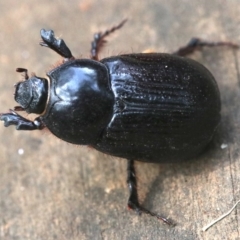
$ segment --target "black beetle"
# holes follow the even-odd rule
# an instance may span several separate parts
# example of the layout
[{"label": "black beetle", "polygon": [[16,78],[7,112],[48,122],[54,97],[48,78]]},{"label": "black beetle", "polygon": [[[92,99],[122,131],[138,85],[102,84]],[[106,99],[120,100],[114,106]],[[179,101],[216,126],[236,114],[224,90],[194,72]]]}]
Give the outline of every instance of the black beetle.
[{"label": "black beetle", "polygon": [[[127,180],[130,193],[128,204],[129,208],[133,209],[138,213],[146,213],[157,217],[170,225],[169,220],[144,208],[139,204],[134,166],[134,160],[158,163],[164,163],[194,158],[209,144],[220,122],[220,96],[217,84],[213,76],[206,68],[196,61],[182,57],[204,46],[227,45],[234,47],[238,46],[228,42],[220,42],[214,43],[202,41],[198,39],[192,39],[189,44],[172,54],[155,53],[125,54],[98,60],[98,54],[104,43],[106,36],[123,26],[125,19],[117,26],[103,33],[94,34],[91,52],[91,59],[75,59],[63,40],[55,38],[53,31],[41,30],[42,46],[49,47],[65,58],[62,64],[47,73],[49,80],[35,76],[29,77],[25,68],[18,68],[16,72],[23,72],[25,80],[16,84],[15,99],[20,105],[16,107],[8,113],[1,114],[0,119],[4,121],[5,126],[16,125],[17,130],[31,130],[47,128],[58,138],[71,143],[89,145],[100,151],[111,155],[128,159],[128,176]],[[23,111],[40,114],[34,121],[27,120],[14,111]]]}]

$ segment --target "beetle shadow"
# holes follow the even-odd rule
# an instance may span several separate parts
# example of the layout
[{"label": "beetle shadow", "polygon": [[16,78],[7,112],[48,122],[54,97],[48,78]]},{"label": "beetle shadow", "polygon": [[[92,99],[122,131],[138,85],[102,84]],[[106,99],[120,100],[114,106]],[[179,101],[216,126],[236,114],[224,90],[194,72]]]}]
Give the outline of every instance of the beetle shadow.
[{"label": "beetle shadow", "polygon": [[[237,130],[230,124],[229,117],[223,117],[223,121],[220,126],[220,127],[213,140],[205,150],[199,157],[180,163],[164,164],[152,166],[158,169],[158,173],[153,180],[147,182],[148,186],[147,190],[145,193],[145,197],[142,202],[143,206],[150,210],[157,209],[155,208],[160,206],[155,203],[156,198],[161,203],[160,208],[160,213],[164,216],[168,216],[169,212],[169,207],[165,208],[167,202],[166,195],[169,186],[173,192],[174,187],[179,188],[172,183],[179,180],[183,183],[186,182],[186,186],[183,188],[193,188],[193,185],[188,182],[194,181],[198,181],[201,177],[195,179],[193,178],[204,173],[203,177],[210,175],[210,172],[216,171],[216,169],[232,164],[238,160],[240,156],[240,150],[236,143],[236,137],[232,133]],[[234,153],[235,157],[229,159],[230,157],[229,148],[235,148]],[[175,219],[171,219],[178,224],[180,219]],[[227,147],[222,150],[221,146],[225,145]],[[141,185],[138,186],[141,192]],[[239,136],[237,142],[240,141]],[[185,189],[181,194],[184,194]],[[239,135],[240,137],[240,132],[238,129]],[[173,197],[177,197],[174,194]],[[172,217],[170,214],[170,219]],[[201,184],[201,181],[198,182]],[[161,196],[162,191],[163,195]]]},{"label": "beetle shadow", "polygon": [[[168,214],[168,210],[164,209],[164,204],[167,204],[166,199],[167,185],[174,189],[171,181],[178,181],[179,178],[183,183],[186,181],[186,186],[194,187],[187,181],[193,181],[193,177],[197,176],[204,173],[205,178],[212,172],[220,168],[223,168],[235,163],[240,158],[240,148],[237,143],[240,142],[240,127],[238,121],[240,118],[240,76],[238,68],[237,55],[235,52],[233,56],[235,60],[235,75],[231,78],[235,81],[233,82],[224,83],[224,79],[218,83],[221,95],[222,108],[221,115],[221,122],[211,142],[200,156],[190,160],[178,163],[155,165],[155,168],[158,168],[158,173],[152,181],[148,181],[149,185],[142,203],[147,209],[153,209],[156,207],[156,203],[154,203],[154,199],[158,198],[162,205],[163,214]],[[225,78],[226,73],[224,73],[226,66],[216,74],[217,69],[222,65],[214,60],[222,58],[217,50],[212,50],[209,54],[208,62],[214,62],[213,67],[209,67],[207,62],[206,65],[217,79]],[[179,219],[172,219],[178,222]],[[161,198],[161,192],[163,192],[163,196]],[[229,73],[228,69],[227,73]]]}]

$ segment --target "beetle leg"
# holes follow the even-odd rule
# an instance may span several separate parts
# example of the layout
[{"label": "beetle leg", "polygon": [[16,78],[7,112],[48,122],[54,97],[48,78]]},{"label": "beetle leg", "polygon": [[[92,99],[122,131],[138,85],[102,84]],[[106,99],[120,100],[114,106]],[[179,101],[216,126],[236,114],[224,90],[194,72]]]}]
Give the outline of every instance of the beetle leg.
[{"label": "beetle leg", "polygon": [[232,48],[239,48],[239,45],[235,44],[231,42],[210,42],[202,40],[198,38],[192,38],[186,46],[182,47],[173,53],[175,55],[181,56],[185,56],[192,53],[197,50],[201,50],[203,47],[208,46],[206,47],[224,46],[228,46]]},{"label": "beetle leg", "polygon": [[91,43],[91,59],[99,61],[98,56],[98,55],[101,50],[103,46],[107,41],[104,39],[116,30],[121,28],[125,23],[127,20],[128,19],[124,19],[120,24],[111,28],[112,29],[107,30],[103,33],[101,32],[94,34],[94,39]]},{"label": "beetle leg", "polygon": [[16,129],[19,130],[34,130],[38,129],[40,130],[44,128],[44,126],[42,122],[39,117],[37,118],[33,121],[31,121],[23,117],[12,110],[10,110],[10,113],[1,114],[0,116],[0,120],[3,121],[4,121],[4,126],[7,127],[11,125],[16,125]]},{"label": "beetle leg", "polygon": [[48,30],[42,29],[40,32],[41,37],[43,41],[41,42],[40,43],[41,46],[47,47],[51,49],[56,52],[67,60],[68,60],[71,58],[73,58],[73,56],[70,50],[65,43],[63,39],[57,39],[54,35],[54,31],[52,30]]},{"label": "beetle leg", "polygon": [[136,172],[135,174],[134,161],[132,160],[128,160],[127,173],[127,182],[129,190],[130,195],[128,201],[128,208],[133,210],[138,214],[144,213],[156,217],[160,220],[169,225],[172,225],[172,223],[167,219],[163,217],[158,214],[151,212],[140,205],[138,198],[137,187]]}]

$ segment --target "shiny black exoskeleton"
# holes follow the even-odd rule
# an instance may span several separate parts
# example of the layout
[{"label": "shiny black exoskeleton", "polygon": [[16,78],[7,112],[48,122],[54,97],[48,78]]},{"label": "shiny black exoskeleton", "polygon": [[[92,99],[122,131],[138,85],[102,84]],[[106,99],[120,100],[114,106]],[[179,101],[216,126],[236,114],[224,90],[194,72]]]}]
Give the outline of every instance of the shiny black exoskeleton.
[{"label": "shiny black exoskeleton", "polygon": [[[42,46],[49,47],[65,58],[63,64],[48,72],[48,80],[35,76],[29,78],[26,69],[18,68],[17,71],[24,73],[25,80],[16,84],[15,99],[20,105],[8,113],[2,114],[0,119],[4,121],[5,126],[16,125],[17,130],[31,130],[47,128],[58,138],[71,143],[89,145],[104,153],[128,159],[128,182],[130,193],[128,206],[139,213],[143,212],[157,217],[167,223],[171,223],[166,219],[141,207],[138,200],[137,189],[134,166],[134,160],[159,163],[185,160],[197,156],[207,145],[211,140],[220,121],[220,96],[217,84],[211,73],[203,66],[195,61],[181,57],[203,46],[222,45],[236,46],[230,43],[210,43],[195,39],[191,40],[189,44],[173,54],[152,53],[146,54],[129,54],[106,58],[99,61],[98,54],[104,42],[105,37],[123,25],[124,22],[106,32],[96,34],[92,43],[91,59],[75,59],[62,39],[56,39],[53,31],[41,30]],[[30,121],[14,111],[22,111],[40,114],[34,121]]]}]

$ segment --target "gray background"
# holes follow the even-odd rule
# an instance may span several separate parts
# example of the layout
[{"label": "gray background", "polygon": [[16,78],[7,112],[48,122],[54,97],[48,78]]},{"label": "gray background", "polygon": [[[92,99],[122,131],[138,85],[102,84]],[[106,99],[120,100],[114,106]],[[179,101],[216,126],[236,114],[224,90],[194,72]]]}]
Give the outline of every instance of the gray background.
[{"label": "gray background", "polygon": [[[190,56],[209,68],[218,82],[222,99],[222,123],[209,151],[193,161],[187,163],[162,165],[139,163],[137,167],[140,193],[143,204],[150,209],[170,218],[177,223],[176,227],[169,227],[155,219],[147,216],[139,217],[125,207],[128,194],[126,184],[126,161],[102,154],[88,147],[71,145],[56,138],[47,131],[19,132],[12,127],[8,128],[0,127],[0,239],[141,239],[239,239],[239,210],[235,210],[232,214],[206,232],[201,231],[202,227],[228,210],[240,198],[239,119],[239,53],[228,48],[217,47],[197,52]],[[42,77],[61,58],[53,52],[38,45],[40,38],[39,32],[41,28],[54,29],[57,36],[64,38],[76,57],[88,57],[93,33],[109,28],[127,17],[129,20],[125,26],[110,38],[100,57],[104,57],[122,53],[141,52],[147,49],[152,49],[159,52],[171,52],[184,45],[194,36],[210,40],[231,40],[240,44],[240,9],[238,0],[210,0],[192,1],[188,0],[114,1],[73,0],[69,1],[26,0],[18,1],[0,1],[0,112],[4,112],[16,105],[13,99],[13,84],[22,78],[15,71],[15,67],[24,67]],[[228,148],[220,149],[222,143],[228,144]],[[19,155],[18,149],[23,149],[25,154]],[[36,116],[23,114],[31,119]]]}]

